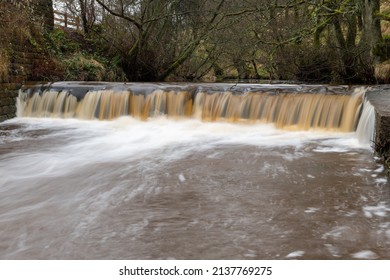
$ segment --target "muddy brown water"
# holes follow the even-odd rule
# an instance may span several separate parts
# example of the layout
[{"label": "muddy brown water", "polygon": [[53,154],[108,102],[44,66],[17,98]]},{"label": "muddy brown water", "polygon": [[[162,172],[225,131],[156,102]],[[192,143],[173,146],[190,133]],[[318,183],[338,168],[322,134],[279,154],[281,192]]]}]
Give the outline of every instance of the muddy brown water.
[{"label": "muddy brown water", "polygon": [[369,146],[359,144],[354,133],[280,131],[269,125],[244,125],[224,123],[205,123],[195,120],[174,121],[162,118],[144,122],[125,117],[114,121],[88,121],[22,118],[0,123],[0,259],[303,259],[390,259],[390,188],[383,166],[374,156]]}]

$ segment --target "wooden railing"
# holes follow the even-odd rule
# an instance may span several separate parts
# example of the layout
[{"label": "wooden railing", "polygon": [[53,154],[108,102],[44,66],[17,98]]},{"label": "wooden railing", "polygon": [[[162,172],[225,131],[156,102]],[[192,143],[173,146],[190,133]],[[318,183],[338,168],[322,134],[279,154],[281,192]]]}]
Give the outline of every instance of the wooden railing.
[{"label": "wooden railing", "polygon": [[54,23],[55,27],[60,28],[67,28],[74,29],[78,31],[82,29],[81,27],[80,18],[63,12],[55,11],[54,12]]}]

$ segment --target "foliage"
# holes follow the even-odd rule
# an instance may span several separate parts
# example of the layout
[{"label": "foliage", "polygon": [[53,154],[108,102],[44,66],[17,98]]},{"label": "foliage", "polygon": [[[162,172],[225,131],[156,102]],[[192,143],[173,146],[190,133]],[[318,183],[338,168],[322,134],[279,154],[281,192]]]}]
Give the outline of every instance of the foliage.
[{"label": "foliage", "polygon": [[309,45],[305,44],[303,45],[289,45],[285,46],[278,51],[275,58],[277,78],[283,80],[295,80],[304,81],[312,83],[327,83],[332,82],[333,77],[332,70],[333,67],[330,63],[330,58],[335,55],[328,49],[319,49]]},{"label": "foliage", "polygon": [[80,52],[74,53],[61,61],[61,66],[60,66],[63,70],[62,79],[65,80],[90,81],[101,81],[105,80],[112,81],[124,81],[125,77],[121,69],[117,67],[113,61],[109,61],[105,59],[90,55]]},{"label": "foliage", "polygon": [[47,34],[47,47],[53,54],[58,55],[65,55],[70,53],[77,52],[80,50],[80,46],[77,42],[77,41],[71,38],[70,37],[63,29],[56,29],[51,32]]},{"label": "foliage", "polygon": [[86,36],[78,31],[59,29],[55,29],[51,32],[46,34],[46,41],[45,50],[49,55],[45,62],[40,62],[36,65],[32,79],[37,80],[63,80],[100,81],[104,80],[111,81],[125,81],[126,78],[119,66],[118,59],[104,52],[104,47],[98,37]]},{"label": "foliage", "polygon": [[260,0],[235,1],[227,0],[188,1],[185,5],[178,1],[143,0],[139,1],[128,0],[112,1],[108,5],[105,1],[95,0],[107,13],[103,16],[104,31],[100,34],[113,44],[111,51],[116,51],[121,57],[124,69],[130,80],[158,80],[167,78],[197,80],[213,71],[219,76],[232,67],[238,78],[257,78],[266,71],[269,77],[318,81],[329,81],[333,80],[370,83],[375,81],[373,64],[385,52],[379,47],[382,42],[379,24],[379,0],[368,1],[358,0],[331,0],[327,1],[289,0],[270,1]]},{"label": "foliage", "polygon": [[57,29],[51,32],[46,31],[44,38],[35,34],[37,30],[22,21],[29,17],[23,16],[10,19],[23,29],[10,32],[6,37],[15,38],[47,53],[46,63],[36,66],[35,79],[75,79],[122,80],[126,78],[133,81],[180,80],[222,80],[226,78],[245,79],[256,79],[261,78],[301,80],[312,82],[372,83],[386,80],[385,65],[378,64],[390,59],[390,42],[386,36],[387,24],[381,29],[380,23],[390,21],[388,4],[380,7],[381,0],[330,0],[324,1],[302,0],[247,0],[243,1],[225,0],[190,0],[186,1],[168,0],[59,0],[71,15],[81,18],[83,33],[68,29]]},{"label": "foliage", "polygon": [[103,80],[105,69],[103,65],[94,59],[86,56],[81,53],[76,53],[66,59],[64,59],[62,63],[64,68],[65,73],[64,74],[65,80],[97,81]]},{"label": "foliage", "polygon": [[378,57],[380,61],[381,62],[385,61],[389,59],[390,59],[390,35],[384,33],[382,41],[373,49],[373,51],[374,55]]}]

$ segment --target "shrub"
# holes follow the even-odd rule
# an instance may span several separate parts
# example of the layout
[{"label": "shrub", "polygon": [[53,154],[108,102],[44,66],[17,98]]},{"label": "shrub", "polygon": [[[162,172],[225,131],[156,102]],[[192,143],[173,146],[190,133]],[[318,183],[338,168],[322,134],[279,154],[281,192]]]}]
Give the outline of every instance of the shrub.
[{"label": "shrub", "polygon": [[390,83],[390,60],[387,60],[375,66],[375,76],[378,82],[381,83]]},{"label": "shrub", "polygon": [[330,62],[332,58],[331,52],[326,48],[320,49],[313,47],[309,47],[307,44],[303,45],[298,45],[294,44],[294,45],[283,46],[276,54],[276,61],[277,73],[280,79],[289,80],[295,80],[316,83],[330,82],[332,79],[332,66]]},{"label": "shrub", "polygon": [[79,52],[80,48],[79,44],[78,44],[75,39],[74,41],[69,34],[69,32],[67,32],[62,29],[56,29],[46,35],[48,46],[47,44],[47,49],[51,51],[51,53],[52,53],[56,55],[62,55],[77,52]]},{"label": "shrub", "polygon": [[83,53],[75,53],[70,57],[62,61],[62,67],[64,67],[64,76],[65,80],[71,80],[92,81],[102,81],[105,75],[105,69],[104,65],[93,58],[86,57]]}]

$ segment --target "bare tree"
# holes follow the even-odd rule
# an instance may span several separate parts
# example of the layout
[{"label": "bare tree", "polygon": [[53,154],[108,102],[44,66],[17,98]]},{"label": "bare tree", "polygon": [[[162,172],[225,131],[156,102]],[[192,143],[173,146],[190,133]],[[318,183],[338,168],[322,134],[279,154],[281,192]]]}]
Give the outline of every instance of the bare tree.
[{"label": "bare tree", "polygon": [[85,34],[89,34],[91,30],[98,21],[101,16],[97,10],[97,5],[95,0],[55,0],[54,3],[57,9],[62,10],[66,13],[69,13],[74,16],[81,20],[82,27]]},{"label": "bare tree", "polygon": [[109,4],[101,0],[96,0],[108,13],[106,19],[111,25],[115,25],[125,38],[115,38],[115,40],[123,42],[116,44],[125,48],[120,50],[124,59],[124,65],[131,80],[149,80],[153,79],[164,80],[183,64],[220,24],[224,17],[222,11],[224,7],[225,0],[195,0],[187,1],[185,6],[182,1],[143,0],[139,1],[110,1]]},{"label": "bare tree", "polygon": [[185,79],[199,79],[213,69],[219,76],[231,70],[240,78],[259,77],[260,69],[266,70],[271,78],[317,80],[322,81],[338,80],[348,82],[375,82],[373,67],[377,62],[389,56],[385,43],[382,38],[380,23],[383,19],[390,21],[389,15],[380,12],[380,0],[247,0],[240,1],[228,0],[111,0],[57,0],[66,3],[67,7],[82,19],[84,31],[88,34],[92,31],[106,40],[106,52],[112,57],[118,57],[130,80],[163,80],[173,76]]}]

